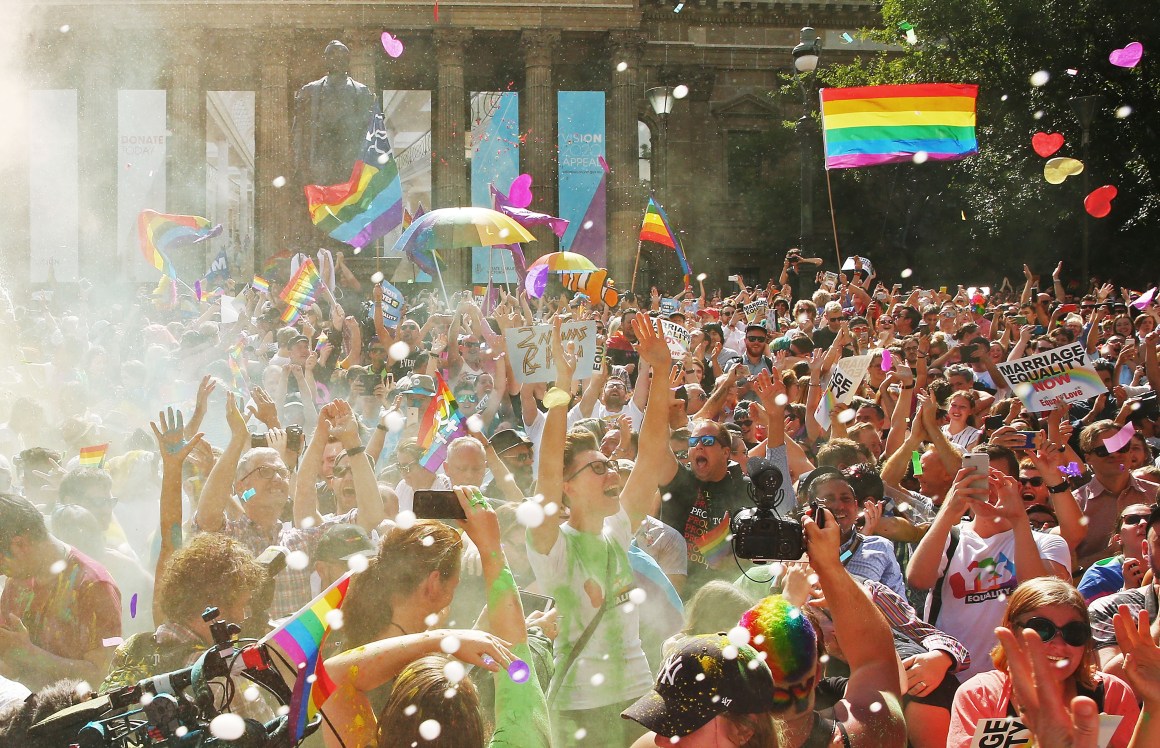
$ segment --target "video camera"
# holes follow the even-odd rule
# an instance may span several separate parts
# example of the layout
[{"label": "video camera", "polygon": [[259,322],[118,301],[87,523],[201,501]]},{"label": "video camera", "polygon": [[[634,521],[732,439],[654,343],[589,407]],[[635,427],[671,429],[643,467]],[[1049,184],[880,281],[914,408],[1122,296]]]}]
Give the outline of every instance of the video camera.
[{"label": "video camera", "polygon": [[[755,506],[741,510],[731,519],[732,546],[736,557],[750,560],[758,564],[765,564],[777,560],[799,560],[805,551],[804,534],[802,523],[794,519],[780,516],[776,508],[782,492],[784,477],[781,471],[765,458],[750,458],[748,465]],[[824,515],[817,508],[816,503],[811,503],[812,513],[819,525],[823,527]]]},{"label": "video camera", "polygon": [[[266,723],[244,718],[244,734],[231,740],[215,737],[210,730],[211,720],[229,710],[236,690],[232,678],[240,675],[270,693],[286,708],[291,704],[292,691],[273,664],[268,651],[255,640],[236,640],[241,629],[238,625],[220,620],[220,610],[209,606],[201,616],[210,626],[214,644],[190,667],[148,678],[57,712],[29,728],[29,735],[44,742],[80,748],[143,748],[147,746],[179,746],[186,748],[209,746],[260,748],[290,748],[297,743],[290,731],[289,718],[284,714]],[[316,731],[321,721],[320,715],[305,727],[306,736]]]}]

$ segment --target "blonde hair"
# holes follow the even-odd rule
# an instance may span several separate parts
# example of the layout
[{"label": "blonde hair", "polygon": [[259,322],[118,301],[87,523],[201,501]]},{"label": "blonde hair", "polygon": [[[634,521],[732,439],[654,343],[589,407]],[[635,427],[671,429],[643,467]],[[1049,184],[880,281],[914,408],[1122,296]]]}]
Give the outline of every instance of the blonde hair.
[{"label": "blonde hair", "polygon": [[[1090,624],[1087,605],[1081,593],[1069,583],[1054,577],[1040,577],[1021,583],[1009,597],[1007,606],[1001,626],[1017,632],[1015,621],[1024,620],[1040,608],[1052,605],[1059,605],[1071,608],[1079,615],[1081,620]],[[1097,662],[1093,637],[1089,637],[1080,663],[1072,676],[1077,683],[1088,689],[1094,689],[1096,685],[1094,675],[1097,669]],[[996,645],[991,652],[991,658],[996,668],[1010,675],[1005,651],[1001,645]]]}]

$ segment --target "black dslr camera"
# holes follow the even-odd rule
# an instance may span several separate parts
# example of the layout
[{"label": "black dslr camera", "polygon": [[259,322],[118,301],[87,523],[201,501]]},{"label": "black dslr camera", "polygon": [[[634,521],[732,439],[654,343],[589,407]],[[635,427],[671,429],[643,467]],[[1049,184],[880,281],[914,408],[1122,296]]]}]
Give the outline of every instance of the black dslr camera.
[{"label": "black dslr camera", "polygon": [[[760,458],[750,458],[748,465],[756,506],[739,511],[731,520],[732,544],[736,556],[762,565],[776,560],[799,560],[805,551],[803,528],[801,523],[793,519],[780,516],[775,510],[784,480],[781,471],[767,460]],[[815,509],[813,515],[821,527],[824,520],[823,515]]]},{"label": "black dslr camera", "polygon": [[[301,426],[294,424],[286,427],[286,433],[287,437],[286,441],[288,451],[295,453],[301,452],[304,442],[304,432]],[[251,448],[269,447],[268,437],[266,433],[251,433]]]}]

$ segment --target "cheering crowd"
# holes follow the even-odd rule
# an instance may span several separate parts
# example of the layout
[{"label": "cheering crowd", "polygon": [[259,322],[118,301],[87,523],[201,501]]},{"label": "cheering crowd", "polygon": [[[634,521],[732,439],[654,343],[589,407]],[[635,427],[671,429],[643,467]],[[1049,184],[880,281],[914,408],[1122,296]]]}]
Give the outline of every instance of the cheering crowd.
[{"label": "cheering crowd", "polygon": [[[613,309],[553,280],[540,300],[489,287],[482,296],[423,289],[392,310],[377,279],[358,278],[345,266],[300,309],[288,308],[277,283],[230,281],[221,296],[149,296],[114,305],[50,289],[0,308],[0,326],[11,350],[0,370],[0,746],[68,746],[28,727],[61,709],[189,666],[214,644],[214,619],[239,624],[241,636],[262,638],[334,588],[345,592],[316,658],[323,675],[297,686],[329,686],[307,746],[751,746],[763,748],[1020,745],[1133,748],[1160,745],[1160,507],[1159,311],[1152,294],[1086,279],[1065,284],[1063,263],[1041,278],[1024,265],[1024,286],[902,288],[858,257],[843,271],[791,249],[778,276],[761,285],[730,275],[727,286],[624,292]],[[218,708],[259,720],[287,715],[249,692],[227,691]]]}]

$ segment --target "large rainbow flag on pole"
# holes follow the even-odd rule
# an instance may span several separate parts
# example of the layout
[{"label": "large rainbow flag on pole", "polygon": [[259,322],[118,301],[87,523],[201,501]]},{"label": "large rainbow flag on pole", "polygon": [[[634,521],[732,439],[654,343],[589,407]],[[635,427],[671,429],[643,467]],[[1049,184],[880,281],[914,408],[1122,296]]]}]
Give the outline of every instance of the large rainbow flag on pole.
[{"label": "large rainbow flag on pole", "polygon": [[457,403],[450,389],[440,374],[436,373],[436,392],[422,418],[418,436],[419,445],[424,451],[418,462],[426,469],[433,472],[437,470],[445,460],[448,446],[456,437],[467,435],[466,422],[459,410]]},{"label": "large rainbow flag on pole", "polygon": [[332,612],[340,610],[348,590],[352,572],[348,572],[296,614],[264,637],[258,642],[279,654],[285,663],[296,670],[289,715],[290,728],[295,740],[302,740],[306,726],[318,712],[323,704],[335,690],[335,686],[326,671],[321,653],[323,643],[334,619]]},{"label": "large rainbow flag on pole", "polygon": [[140,247],[144,258],[157,269],[172,278],[177,278],[176,270],[167,254],[171,251],[207,240],[220,234],[223,229],[221,224],[213,224],[204,217],[169,214],[162,214],[152,210],[143,210],[138,216],[138,231]]},{"label": "large rainbow flag on pole", "polygon": [[826,169],[854,168],[881,164],[913,161],[916,154],[924,153],[929,160],[940,161],[958,160],[978,152],[976,133],[976,112],[977,84],[909,84],[845,88],[822,88],[820,93]]},{"label": "large rainbow flag on pole", "polygon": [[354,165],[348,182],[329,186],[309,185],[304,187],[312,222],[335,239],[361,250],[403,223],[402,185],[398,169],[387,136],[382,112],[376,108],[367,131],[363,151]]},{"label": "large rainbow flag on pole", "polygon": [[641,241],[650,241],[675,250],[682,268],[685,284],[689,285],[691,277],[691,270],[681,245],[675,233],[671,228],[666,215],[661,207],[651,196],[644,217],[639,239]]}]

